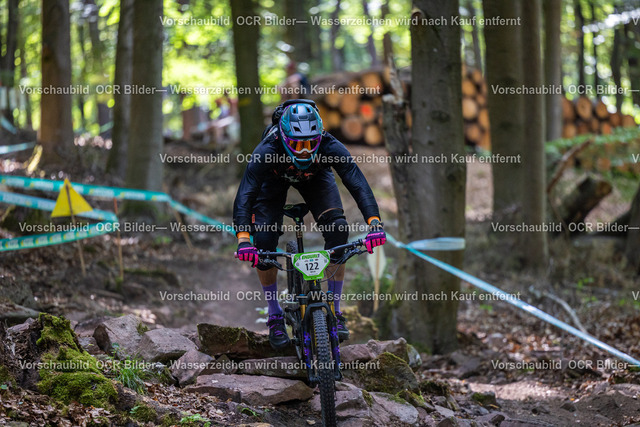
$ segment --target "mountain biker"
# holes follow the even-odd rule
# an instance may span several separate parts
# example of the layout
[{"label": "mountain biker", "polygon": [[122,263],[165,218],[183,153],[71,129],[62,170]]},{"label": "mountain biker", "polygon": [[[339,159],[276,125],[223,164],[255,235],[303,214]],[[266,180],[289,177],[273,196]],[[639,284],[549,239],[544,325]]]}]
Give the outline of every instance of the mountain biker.
[{"label": "mountain biker", "polygon": [[[238,241],[237,255],[240,260],[249,262],[256,268],[268,305],[269,339],[273,347],[280,348],[289,345],[289,338],[286,332],[282,311],[277,298],[277,268],[263,266],[258,263],[258,249],[275,252],[283,221],[283,211],[289,187],[293,187],[300,193],[316,221],[325,241],[325,248],[330,248],[347,243],[349,231],[337,185],[331,167],[335,170],[356,202],[368,225],[369,232],[363,243],[370,254],[376,246],[384,245],[386,239],[377,204],[370,186],[344,145],[323,129],[322,121],[315,103],[308,100],[296,99],[287,101],[276,109],[273,116],[273,125],[265,130],[262,140],[253,152],[237,192],[234,204],[233,219]],[[331,262],[327,268],[328,290],[332,292],[338,324],[338,335],[341,340],[348,339],[349,335],[345,319],[340,310],[340,300],[344,279],[345,266],[338,263],[344,251],[331,254]],[[253,235],[253,245],[249,237]]]}]

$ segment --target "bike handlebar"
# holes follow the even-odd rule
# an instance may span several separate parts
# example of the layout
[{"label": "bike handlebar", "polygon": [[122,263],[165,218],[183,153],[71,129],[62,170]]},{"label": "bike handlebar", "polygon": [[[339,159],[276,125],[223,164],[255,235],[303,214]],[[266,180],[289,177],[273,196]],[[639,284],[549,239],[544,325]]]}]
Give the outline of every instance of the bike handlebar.
[{"label": "bike handlebar", "polygon": [[[353,242],[342,245],[337,246],[329,249],[324,250],[330,254],[331,254],[337,251],[342,250],[355,249],[359,247],[364,246],[364,241],[361,239],[357,239],[359,240]],[[283,252],[276,252],[260,250],[258,252],[259,257],[290,257],[296,254],[295,253]]]}]

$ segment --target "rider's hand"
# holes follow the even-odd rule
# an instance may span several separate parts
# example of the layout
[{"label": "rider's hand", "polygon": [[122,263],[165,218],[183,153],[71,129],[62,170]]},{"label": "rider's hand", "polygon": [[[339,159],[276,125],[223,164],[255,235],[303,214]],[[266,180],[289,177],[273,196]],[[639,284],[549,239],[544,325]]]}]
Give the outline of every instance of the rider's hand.
[{"label": "rider's hand", "polygon": [[377,219],[373,219],[370,224],[370,231],[364,240],[364,244],[368,252],[372,254],[375,247],[384,245],[386,242],[386,234],[383,229],[383,224]]},{"label": "rider's hand", "polygon": [[242,242],[238,244],[238,248],[236,253],[239,260],[243,261],[247,261],[252,263],[252,267],[257,267],[259,260],[257,248],[253,246],[250,242]]}]

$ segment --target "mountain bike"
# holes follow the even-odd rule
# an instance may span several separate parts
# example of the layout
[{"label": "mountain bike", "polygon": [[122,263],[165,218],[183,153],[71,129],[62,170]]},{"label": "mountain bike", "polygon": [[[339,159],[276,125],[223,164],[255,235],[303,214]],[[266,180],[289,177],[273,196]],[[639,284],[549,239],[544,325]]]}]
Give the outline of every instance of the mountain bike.
[{"label": "mountain bike", "polygon": [[[339,342],[333,296],[331,292],[323,293],[321,285],[325,270],[330,262],[330,255],[339,250],[344,250],[344,255],[338,260],[339,265],[354,256],[367,251],[359,248],[365,245],[361,240],[324,250],[305,252],[303,242],[303,219],[310,209],[303,203],[293,205],[285,205],[284,215],[293,219],[295,223],[296,240],[287,243],[285,252],[258,251],[260,261],[263,265],[275,267],[287,273],[287,299],[284,304],[285,323],[291,327],[293,336],[291,340],[295,347],[298,358],[306,365],[308,382],[313,386],[319,386],[323,426],[336,426],[335,391],[335,381],[341,380]],[[286,258],[285,268],[276,260],[277,256]]]}]

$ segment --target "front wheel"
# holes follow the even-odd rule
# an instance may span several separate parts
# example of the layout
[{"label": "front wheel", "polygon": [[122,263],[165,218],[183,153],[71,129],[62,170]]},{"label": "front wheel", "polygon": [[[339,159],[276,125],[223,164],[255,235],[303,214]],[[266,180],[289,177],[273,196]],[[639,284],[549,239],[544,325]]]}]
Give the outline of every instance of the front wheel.
[{"label": "front wheel", "polygon": [[335,393],[335,383],[333,363],[325,313],[319,309],[313,312],[313,323],[314,331],[317,367],[317,375],[320,394],[322,413],[323,426],[336,426]]}]

